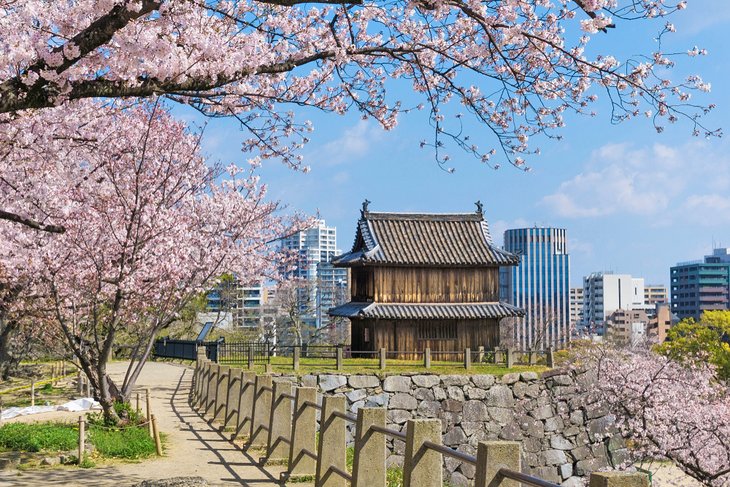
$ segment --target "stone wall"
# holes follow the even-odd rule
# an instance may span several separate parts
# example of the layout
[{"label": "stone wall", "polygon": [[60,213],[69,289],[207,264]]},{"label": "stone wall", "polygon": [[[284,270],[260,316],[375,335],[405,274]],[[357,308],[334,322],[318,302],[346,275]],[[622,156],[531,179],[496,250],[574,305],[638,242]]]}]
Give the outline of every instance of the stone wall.
[{"label": "stone wall", "polygon": [[[406,420],[413,418],[439,418],[442,422],[443,444],[474,455],[479,441],[500,439],[521,441],[523,446],[523,471],[553,482],[568,486],[583,485],[583,478],[591,471],[620,463],[627,457],[620,438],[614,436],[614,418],[599,405],[584,404],[579,389],[594,380],[589,373],[575,377],[565,371],[553,370],[539,376],[535,372],[511,373],[499,378],[489,375],[456,375],[408,374],[387,376],[383,379],[375,375],[308,375],[292,379],[300,385],[319,388],[322,393],[343,394],[347,397],[349,410],[354,413],[361,407],[387,407],[389,427],[404,431]],[[475,474],[473,466],[446,457],[445,462],[445,478],[453,485],[468,485]],[[403,442],[391,441],[390,446],[389,465],[402,463]]]}]

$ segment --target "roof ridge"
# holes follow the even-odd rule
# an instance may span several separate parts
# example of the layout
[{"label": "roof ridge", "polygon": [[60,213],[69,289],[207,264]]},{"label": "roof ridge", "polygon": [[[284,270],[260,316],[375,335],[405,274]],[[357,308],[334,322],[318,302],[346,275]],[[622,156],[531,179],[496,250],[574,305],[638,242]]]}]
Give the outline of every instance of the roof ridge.
[{"label": "roof ridge", "polygon": [[451,220],[464,221],[484,221],[483,216],[473,212],[467,213],[427,213],[387,212],[367,212],[363,214],[363,219],[402,220],[442,220],[447,221]]}]

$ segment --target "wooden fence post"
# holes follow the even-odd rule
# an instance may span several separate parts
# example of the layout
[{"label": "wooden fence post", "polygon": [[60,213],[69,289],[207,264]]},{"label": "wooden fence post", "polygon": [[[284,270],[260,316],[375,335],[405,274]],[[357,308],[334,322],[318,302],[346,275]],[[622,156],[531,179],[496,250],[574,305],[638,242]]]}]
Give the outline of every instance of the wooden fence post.
[{"label": "wooden fence post", "polygon": [[379,368],[383,371],[386,367],[386,349],[384,348],[380,348],[379,351]]},{"label": "wooden fence post", "polygon": [[536,351],[532,350],[529,350],[528,355],[529,366],[530,365],[535,365],[537,361],[537,355]]},{"label": "wooden fence post", "polygon": [[293,351],[293,369],[294,371],[298,371],[300,367],[301,348],[298,346],[294,346]]},{"label": "wooden fence post", "polygon": [[464,366],[465,370],[470,370],[472,362],[471,357],[471,350],[470,348],[466,348],[464,352]]},{"label": "wooden fence post", "polygon": [[293,421],[291,445],[289,455],[288,472],[290,477],[299,476],[309,476],[316,474],[316,459],[312,457],[316,449],[316,409],[306,404],[317,402],[317,388],[297,387],[295,395],[295,405]]},{"label": "wooden fence post", "polygon": [[148,431],[151,437],[155,436],[154,435],[153,429],[151,421],[152,414],[151,413],[150,390],[148,387],[146,390],[146,419],[148,423],[147,425],[148,427]]},{"label": "wooden fence post", "polygon": [[153,414],[151,417],[151,423],[153,431],[153,436],[156,448],[156,452],[158,456],[162,456],[162,450],[159,432],[157,423],[156,419]]},{"label": "wooden fence post", "polygon": [[479,345],[478,350],[477,362],[480,364],[484,362],[485,350],[484,346],[480,346]]},{"label": "wooden fence post", "polygon": [[[521,472],[521,463],[520,442],[493,441],[483,441],[478,443],[475,479],[475,487],[488,487],[494,485],[498,482],[497,473],[500,468],[505,468],[519,472]],[[518,487],[521,485],[518,481],[503,479],[497,484],[501,487]]]},{"label": "wooden fence post", "polygon": [[386,427],[387,408],[360,408],[358,412],[355,443],[355,452],[352,475],[353,475],[352,487],[386,487],[386,435],[370,430],[371,425]]},{"label": "wooden fence post", "polygon": [[250,434],[253,417],[255,390],[255,384],[256,376],[255,372],[249,371],[241,371],[241,388],[238,406],[238,416],[235,436],[249,435]]},{"label": "wooden fence post", "polygon": [[85,422],[83,416],[79,416],[79,432],[78,455],[78,463],[80,466],[83,461],[83,457],[85,450]]},{"label": "wooden fence post", "polygon": [[502,352],[500,348],[499,347],[495,347],[494,350],[494,363],[497,364],[501,363],[502,361]]},{"label": "wooden fence post", "polygon": [[512,368],[514,364],[514,352],[511,348],[507,348],[506,351],[506,367],[508,368]]},{"label": "wooden fence post", "polygon": [[225,423],[225,418],[228,394],[228,382],[231,369],[230,366],[219,366],[219,371],[216,383],[216,392],[214,412],[212,419],[217,422]]},{"label": "wooden fence post", "polygon": [[406,428],[406,442],[403,473],[404,477],[403,487],[443,487],[442,454],[425,447],[423,442],[430,441],[440,445],[442,441],[441,434],[442,425],[440,419],[412,419],[407,421]]},{"label": "wooden fence post", "polygon": [[31,398],[31,407],[35,406],[35,381],[33,380],[31,380],[30,390]]},{"label": "wooden fence post", "polygon": [[338,371],[342,371],[343,369],[343,349],[341,345],[338,345],[336,349],[336,370]]},{"label": "wooden fence post", "polygon": [[229,377],[228,381],[226,405],[223,425],[225,429],[237,427],[241,393],[242,373],[241,369],[231,369],[229,372]]},{"label": "wooden fence post", "polygon": [[427,346],[424,351],[424,368],[429,369],[431,368],[431,349]]},{"label": "wooden fence post", "polygon": [[649,487],[650,484],[648,475],[641,473],[613,472],[595,472],[590,475],[589,487]]},{"label": "wooden fence post", "polygon": [[254,349],[253,345],[250,345],[248,351],[248,358],[247,356],[248,362],[248,369],[251,370],[254,368]]},{"label": "wooden fence post", "polygon": [[292,402],[291,398],[284,395],[291,395],[293,387],[291,382],[284,382],[278,381],[273,383],[273,400],[271,409],[270,426],[268,437],[267,456],[267,460],[279,460],[288,458],[291,441],[292,423]]},{"label": "wooden fence post", "polygon": [[271,375],[257,375],[255,382],[255,395],[253,405],[253,417],[251,425],[251,432],[249,436],[248,447],[267,447],[268,434],[270,427],[270,417],[272,389],[272,379]]},{"label": "wooden fence post", "polygon": [[346,398],[342,396],[323,396],[322,417],[321,415],[316,480],[316,487],[345,487],[349,483],[338,472],[346,472],[346,427],[345,420],[335,415],[335,412],[344,413],[346,406]]}]

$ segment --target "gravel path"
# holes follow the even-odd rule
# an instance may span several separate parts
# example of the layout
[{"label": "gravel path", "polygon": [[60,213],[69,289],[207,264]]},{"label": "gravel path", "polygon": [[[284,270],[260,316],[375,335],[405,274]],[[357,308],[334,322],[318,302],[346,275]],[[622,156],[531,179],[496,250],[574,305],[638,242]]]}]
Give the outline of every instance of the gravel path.
[{"label": "gravel path", "polygon": [[[254,486],[277,485],[281,467],[268,467],[264,469],[258,466],[257,460],[229,441],[230,433],[221,433],[216,425],[211,425],[188,405],[188,395],[191,382],[192,369],[173,364],[152,362],[147,364],[138,381],[138,389],[150,388],[152,401],[152,411],[157,418],[161,431],[168,435],[167,450],[164,457],[134,464],[122,463],[89,469],[80,469],[73,467],[48,468],[30,471],[0,471],[0,486],[130,486],[143,480],[160,479],[183,476],[198,476],[203,478],[211,485],[239,485]],[[58,412],[18,418],[23,421],[36,421],[52,419],[74,419],[79,414]],[[126,363],[112,363],[110,367],[111,374],[124,374]]]}]

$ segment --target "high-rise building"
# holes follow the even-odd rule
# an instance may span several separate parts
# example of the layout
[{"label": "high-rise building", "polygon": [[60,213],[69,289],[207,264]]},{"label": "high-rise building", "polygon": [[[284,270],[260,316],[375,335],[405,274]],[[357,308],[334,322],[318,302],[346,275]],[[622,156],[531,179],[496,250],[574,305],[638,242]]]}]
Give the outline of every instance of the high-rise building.
[{"label": "high-rise building", "polygon": [[249,285],[244,285],[236,279],[230,279],[222,282],[207,293],[206,312],[198,319],[213,322],[221,328],[228,329],[245,327],[250,328],[258,328],[261,324],[263,313],[263,307],[266,301],[261,283],[253,283]]},{"label": "high-rise building", "polygon": [[583,287],[584,301],[582,326],[585,331],[602,335],[604,331],[604,324],[607,317],[618,310],[631,310],[644,307],[644,278],[635,278],[627,274],[615,274],[608,272],[596,272],[584,277]]},{"label": "high-rise building", "polygon": [[570,290],[570,320],[571,330],[575,330],[582,322],[583,316],[583,308],[584,304],[583,289],[582,287],[572,287]]},{"label": "high-rise building", "polygon": [[504,232],[504,250],[519,255],[520,261],[516,267],[502,268],[502,299],[525,310],[525,318],[517,319],[514,338],[518,347],[522,349],[543,349],[549,347],[562,348],[570,338],[570,318],[569,258],[565,229],[543,227],[511,229]]},{"label": "high-rise building", "polygon": [[348,297],[348,276],[347,269],[335,268],[329,264],[333,257],[341,252],[336,247],[336,227],[327,227],[324,220],[317,220],[311,228],[303,230],[284,239],[282,243],[283,248],[289,250],[297,252],[296,267],[291,276],[307,280],[311,284],[302,290],[303,294],[300,298],[302,310],[304,314],[303,321],[310,325],[318,327],[328,325],[330,318],[327,313],[329,309],[345,302]]},{"label": "high-rise building", "polygon": [[692,317],[698,320],[703,311],[712,310],[723,310],[730,309],[730,248],[725,248],[714,249],[712,255],[705,256],[703,260],[680,263],[670,268],[671,290],[671,301],[672,311],[680,319]]},{"label": "high-rise building", "polygon": [[644,288],[644,304],[653,308],[658,304],[663,304],[669,302],[668,298],[668,294],[666,286],[662,285],[647,284]]}]

